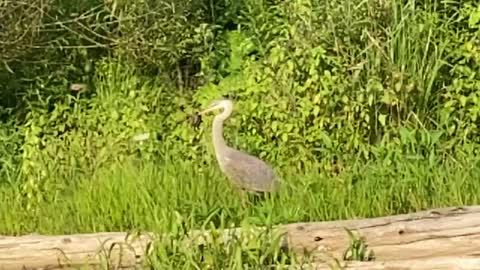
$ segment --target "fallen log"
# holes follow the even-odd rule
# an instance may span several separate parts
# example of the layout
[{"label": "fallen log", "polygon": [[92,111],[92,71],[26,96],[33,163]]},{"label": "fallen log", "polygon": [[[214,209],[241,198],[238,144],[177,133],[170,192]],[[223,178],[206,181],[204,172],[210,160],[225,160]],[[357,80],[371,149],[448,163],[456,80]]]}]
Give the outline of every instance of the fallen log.
[{"label": "fallen log", "polygon": [[104,233],[63,235],[54,236],[40,235],[25,235],[16,237],[4,236],[0,236],[0,269],[4,270],[23,269],[79,269],[76,267],[88,266],[88,269],[106,269],[105,266],[111,266],[108,268],[133,268],[142,264],[146,255],[150,252],[154,236],[148,233],[142,234],[130,234],[122,232],[108,232]]},{"label": "fallen log", "polygon": [[[423,269],[422,262],[427,268],[429,262],[431,269],[459,269],[450,266],[457,261],[466,265],[464,269],[472,269],[469,265],[476,265],[476,269],[480,269],[479,259],[480,253],[480,205],[471,207],[435,209],[409,214],[367,219],[288,224],[274,227],[275,233],[282,235],[281,247],[302,255],[307,255],[316,261],[323,261],[331,264],[336,259],[347,269]],[[32,269],[36,268],[51,269],[73,267],[86,264],[91,268],[95,266],[107,265],[123,268],[132,268],[143,263],[153,244],[160,245],[164,239],[149,233],[131,235],[119,232],[67,235],[60,236],[30,235],[17,237],[7,236],[0,236],[0,269]],[[351,244],[352,240],[345,229],[350,231],[365,242],[367,249],[373,251],[374,262],[345,262],[345,252]],[[221,231],[220,241],[226,242],[241,238],[247,239],[265,231],[265,228],[255,228],[247,231],[238,228]],[[212,241],[212,232],[198,230],[190,233],[182,245],[197,245]],[[327,269],[324,263],[315,265],[314,269]]]},{"label": "fallen log", "polygon": [[450,270],[454,269],[469,270],[478,270],[480,265],[480,257],[463,257],[448,256],[444,257],[439,257],[424,259],[411,259],[403,260],[381,261],[364,262],[360,261],[341,262],[337,264],[333,263],[329,264],[324,263],[298,267],[290,267],[291,270],[301,269],[304,270],[328,270],[332,269],[353,270]]},{"label": "fallen log", "polygon": [[364,239],[369,248],[374,251],[376,259],[387,260],[397,260],[420,259],[442,256],[475,256],[480,254],[480,205],[470,207],[456,207],[430,210],[409,214],[367,219],[292,224],[286,225],[282,228],[288,238],[288,248],[299,253],[309,253],[322,256],[329,254],[335,258],[341,258],[350,240],[345,232],[345,228],[355,232]]}]

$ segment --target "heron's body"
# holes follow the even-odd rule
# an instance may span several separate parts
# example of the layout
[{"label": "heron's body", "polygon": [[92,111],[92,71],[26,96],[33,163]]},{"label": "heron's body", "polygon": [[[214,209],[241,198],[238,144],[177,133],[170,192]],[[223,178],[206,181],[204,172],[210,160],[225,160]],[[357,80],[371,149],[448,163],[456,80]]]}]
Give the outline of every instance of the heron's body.
[{"label": "heron's body", "polygon": [[214,147],[217,160],[222,171],[231,181],[235,187],[249,191],[256,192],[270,192],[275,191],[280,187],[280,183],[277,178],[272,168],[265,162],[253,156],[238,150],[232,148],[226,145],[223,136],[223,123],[231,114],[233,107],[233,103],[229,100],[221,100],[216,102],[202,112],[202,114],[215,109],[223,108],[223,112],[215,117],[212,131]]},{"label": "heron's body", "polygon": [[221,169],[225,174],[233,183],[237,187],[245,190],[257,192],[270,192],[277,189],[279,185],[274,172],[270,167],[270,166],[263,161],[255,157],[229,147],[225,154],[221,156],[216,156]]}]

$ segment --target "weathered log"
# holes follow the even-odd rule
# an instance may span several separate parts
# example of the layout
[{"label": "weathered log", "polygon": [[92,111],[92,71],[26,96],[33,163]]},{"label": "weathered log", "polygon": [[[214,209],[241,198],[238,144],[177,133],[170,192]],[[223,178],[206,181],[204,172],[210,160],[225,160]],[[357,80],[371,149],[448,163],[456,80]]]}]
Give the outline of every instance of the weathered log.
[{"label": "weathered log", "polygon": [[27,235],[16,237],[0,236],[0,269],[4,270],[23,269],[78,269],[79,266],[88,266],[88,269],[101,269],[108,265],[113,269],[124,268],[134,268],[141,264],[150,249],[153,237],[151,234],[133,234],[113,232],[109,233],[81,234],[55,236],[37,235]]},{"label": "weathered log", "polygon": [[290,267],[291,270],[301,269],[304,270],[328,270],[332,269],[353,270],[450,270],[454,269],[469,270],[478,270],[480,265],[480,257],[451,257],[448,256],[444,257],[439,257],[424,259],[411,259],[403,260],[381,261],[364,262],[358,261],[340,262],[338,265],[333,263],[329,264],[324,263],[320,264],[304,265],[300,267]]},{"label": "weathered log", "polygon": [[[432,263],[432,269],[458,269],[450,266],[454,260],[470,265],[476,264],[480,255],[480,205],[471,207],[435,209],[416,213],[378,218],[338,221],[306,223],[298,223],[274,227],[274,232],[283,235],[282,247],[300,254],[307,254],[316,260],[330,262],[334,259],[342,260],[345,252],[351,243],[345,228],[363,238],[369,250],[373,250],[376,262],[348,263],[346,269],[387,269],[385,265],[392,265],[393,269],[421,269],[422,261],[438,262],[438,268]],[[0,236],[0,268],[5,270],[27,268],[55,269],[59,266],[76,266],[86,264],[93,266],[107,263],[122,268],[130,268],[142,262],[152,243],[161,244],[161,240],[150,233],[131,235],[124,233],[100,233],[57,236],[31,235],[16,237]],[[223,242],[242,237],[246,238],[266,230],[263,228],[253,229],[247,233],[238,228],[221,231]],[[211,241],[212,233],[208,231],[193,231],[183,244],[187,246]],[[319,268],[326,264],[317,264]],[[466,267],[461,269],[473,269]]]},{"label": "weathered log", "polygon": [[326,255],[335,258],[342,258],[344,251],[349,245],[349,238],[345,231],[346,227],[364,239],[369,249],[373,250],[377,260],[397,260],[422,259],[443,256],[475,256],[480,254],[480,205],[471,207],[448,208],[428,210],[416,213],[378,218],[312,223],[300,223],[287,225],[282,228],[288,237],[289,249],[299,252],[305,252],[322,257]]}]

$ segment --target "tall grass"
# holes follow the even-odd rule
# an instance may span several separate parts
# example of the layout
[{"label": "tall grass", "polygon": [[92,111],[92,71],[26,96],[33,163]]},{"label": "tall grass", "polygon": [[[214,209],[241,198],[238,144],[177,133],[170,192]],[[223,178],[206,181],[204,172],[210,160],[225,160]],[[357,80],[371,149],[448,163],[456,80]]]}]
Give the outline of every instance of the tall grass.
[{"label": "tall grass", "polygon": [[288,223],[292,222],[333,220],[357,217],[370,217],[402,213],[433,207],[479,203],[480,183],[471,179],[479,179],[480,169],[472,163],[449,162],[443,165],[426,160],[404,159],[387,166],[380,162],[361,164],[344,164],[345,170],[337,175],[330,175],[324,172],[311,171],[305,174],[289,173],[288,168],[278,168],[284,183],[284,189],[270,199],[256,200],[250,196],[250,206],[245,208],[241,206],[239,194],[233,190],[228,182],[215,166],[202,171],[194,170],[191,164],[176,160],[161,164],[128,162],[103,169],[93,178],[63,179],[54,182],[64,183],[60,193],[46,195],[46,201],[30,212],[24,210],[18,188],[14,185],[1,185],[0,190],[0,220],[0,233],[14,235],[34,232],[59,234],[64,233],[108,231],[168,229],[172,221],[181,217],[190,230],[211,222],[218,226],[240,225],[244,222],[261,225]]}]

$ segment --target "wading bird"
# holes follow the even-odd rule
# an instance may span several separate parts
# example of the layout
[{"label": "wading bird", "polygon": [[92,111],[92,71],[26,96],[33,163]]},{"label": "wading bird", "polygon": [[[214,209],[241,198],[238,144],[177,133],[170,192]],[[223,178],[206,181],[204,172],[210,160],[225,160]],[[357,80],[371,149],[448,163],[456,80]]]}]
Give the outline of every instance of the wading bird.
[{"label": "wading bird", "polygon": [[223,135],[223,122],[231,115],[233,108],[233,101],[226,99],[222,99],[214,102],[198,114],[202,115],[214,110],[223,109],[223,112],[214,118],[212,131],[214,148],[217,160],[222,172],[226,175],[233,184],[235,188],[251,192],[262,193],[276,191],[280,188],[280,183],[273,170],[267,163],[255,157],[230,147],[226,145]]}]

